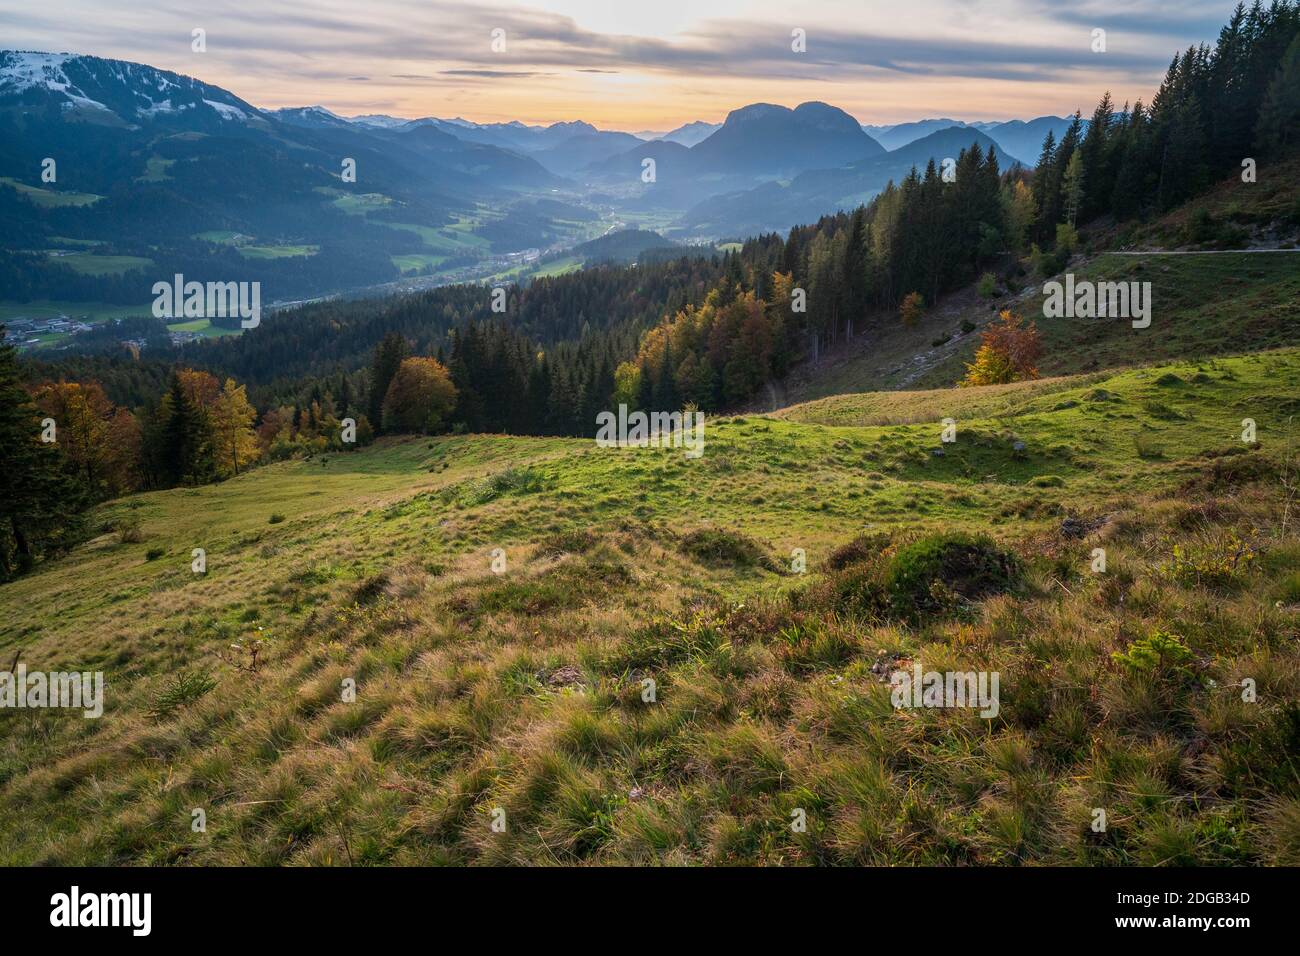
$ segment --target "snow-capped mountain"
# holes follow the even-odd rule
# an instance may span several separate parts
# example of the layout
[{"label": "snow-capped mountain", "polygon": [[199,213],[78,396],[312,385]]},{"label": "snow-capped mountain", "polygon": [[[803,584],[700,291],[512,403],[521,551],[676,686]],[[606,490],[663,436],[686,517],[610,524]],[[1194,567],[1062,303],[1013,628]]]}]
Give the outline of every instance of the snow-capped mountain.
[{"label": "snow-capped mountain", "polygon": [[407,125],[411,121],[407,119],[383,114],[366,114],[348,118],[351,122],[359,125],[385,129],[392,129]]},{"label": "snow-capped mountain", "polygon": [[219,126],[223,123],[264,123],[261,111],[227,91],[183,75],[140,64],[73,54],[20,51],[0,51],[0,109],[18,109],[27,114],[57,109],[70,121],[132,126],[176,120],[186,126],[205,125]]},{"label": "snow-capped mountain", "polygon": [[334,113],[323,106],[313,106],[285,108],[267,111],[267,115],[271,115],[284,122],[294,125],[313,127],[349,127],[353,121]]}]

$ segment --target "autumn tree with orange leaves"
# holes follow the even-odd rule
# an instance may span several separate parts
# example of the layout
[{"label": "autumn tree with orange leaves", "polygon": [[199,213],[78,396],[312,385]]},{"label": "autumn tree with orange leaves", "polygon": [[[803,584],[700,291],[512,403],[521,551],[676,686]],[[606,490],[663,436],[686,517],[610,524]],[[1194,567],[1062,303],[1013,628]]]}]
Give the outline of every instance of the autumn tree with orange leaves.
[{"label": "autumn tree with orange leaves", "polygon": [[1042,353],[1040,336],[1032,320],[1026,327],[1022,317],[1008,310],[1002,310],[998,319],[984,330],[980,347],[976,353],[974,362],[967,364],[967,376],[958,384],[962,387],[1001,384],[1039,378],[1036,364]]}]

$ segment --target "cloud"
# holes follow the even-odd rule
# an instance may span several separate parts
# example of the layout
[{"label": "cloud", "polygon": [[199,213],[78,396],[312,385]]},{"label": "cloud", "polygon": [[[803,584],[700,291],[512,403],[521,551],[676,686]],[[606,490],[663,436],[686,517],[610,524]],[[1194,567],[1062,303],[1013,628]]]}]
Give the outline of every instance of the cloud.
[{"label": "cloud", "polygon": [[1056,0],[1033,0],[1031,6],[1045,16],[1092,29],[1097,28],[1106,29],[1109,34],[1128,34],[1146,39],[1184,38],[1183,46],[1190,45],[1193,37],[1216,37],[1221,26],[1229,20],[1235,3],[1222,0],[1127,0],[1121,5],[1109,0],[1086,0],[1063,4]]},{"label": "cloud", "polygon": [[[297,0],[207,0],[198,14],[166,0],[143,0],[110,10],[99,0],[47,0],[36,8],[22,0],[0,0],[0,16],[6,23],[6,45],[65,50],[136,60],[217,82],[244,96],[258,90],[267,99],[309,102],[335,95],[346,104],[348,84],[380,77],[367,94],[380,97],[382,83],[408,103],[418,83],[424,100],[508,89],[520,103],[543,104],[547,93],[579,103],[593,90],[615,90],[614,84],[646,82],[647,97],[671,84],[678,102],[686,105],[705,91],[743,82],[769,97],[778,83],[842,85],[829,99],[867,89],[904,91],[923,83],[939,99],[945,89],[961,103],[1005,83],[1024,92],[1000,91],[998,103],[1074,88],[1091,97],[1108,86],[1150,91],[1178,48],[1212,38],[1231,12],[1228,0],[1075,0],[909,0],[903,6],[870,0],[803,0],[796,10],[808,37],[806,54],[791,52],[789,19],[775,3],[755,0],[700,9],[755,9],[754,17],[699,18],[669,38],[588,29],[572,16],[520,3],[461,0],[325,0],[307,9]],[[208,31],[208,54],[190,53],[189,31],[200,25]],[[1110,51],[1100,56],[1090,49],[1090,29],[1107,28]],[[507,51],[493,52],[492,30],[506,31]]]},{"label": "cloud", "polygon": [[[488,5],[442,0],[414,4],[385,0],[302,12],[301,5],[283,0],[211,0],[204,15],[170,16],[182,26],[190,20],[205,22],[212,56],[267,54],[292,61],[330,59],[345,63],[438,62],[443,76],[459,76],[474,68],[528,78],[544,67],[627,72],[635,69],[703,75],[768,76],[775,68],[810,77],[875,70],[908,74],[996,77],[1034,81],[1071,69],[1100,67],[1084,41],[1073,44],[1017,43],[976,33],[944,37],[928,29],[917,35],[848,28],[836,20],[817,26],[817,3],[808,4],[808,53],[792,54],[787,25],[732,19],[703,21],[670,39],[602,33],[584,29],[571,17],[515,5]],[[91,5],[71,18],[16,10],[11,27],[27,32],[56,32],[85,44],[89,53],[106,38],[137,44],[142,51],[176,53],[188,32],[158,16],[153,30],[128,22],[119,27],[102,11]],[[1109,21],[1177,22],[1168,5],[1136,0]],[[1108,53],[1109,68],[1164,68],[1172,51]],[[1028,7],[1051,11],[1051,16],[1084,24],[1104,23],[1106,16],[1031,0]],[[491,30],[506,30],[507,52],[492,50]],[[891,21],[906,29],[909,17],[902,13]],[[55,7],[81,7],[82,3],[54,3]],[[21,0],[0,0],[2,9]]]},{"label": "cloud", "polygon": [[522,78],[548,76],[553,76],[557,74],[531,71],[510,71],[479,69],[455,69],[440,71],[440,75],[447,76],[458,76],[484,78]]}]

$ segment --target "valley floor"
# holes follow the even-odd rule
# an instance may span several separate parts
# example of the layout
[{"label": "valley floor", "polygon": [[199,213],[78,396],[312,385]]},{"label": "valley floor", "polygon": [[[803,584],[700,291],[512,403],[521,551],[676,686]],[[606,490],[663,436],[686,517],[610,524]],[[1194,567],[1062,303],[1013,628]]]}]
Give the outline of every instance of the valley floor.
[{"label": "valley floor", "polygon": [[[381,442],[359,452],[270,465],[219,485],[137,495],[99,509],[100,536],[28,577],[0,587],[0,655],[34,670],[103,671],[106,701],[102,719],[49,710],[0,711],[0,863],[171,864],[661,863],[1300,864],[1300,538],[1296,526],[1300,348],[980,389],[839,395],[765,415],[709,420],[701,459],[674,450],[597,448],[591,441],[477,435]],[[1025,568],[1017,587],[912,619],[873,611],[860,597],[871,576],[924,534],[957,530],[989,535]],[[910,667],[1000,673],[1001,711],[991,720],[964,709],[895,709],[887,672]],[[114,527],[138,516],[145,538],[123,542]],[[956,420],[956,442],[940,442],[943,418]],[[206,574],[191,571],[194,548],[206,552]],[[1241,440],[1246,418],[1256,422],[1257,442]]]}]

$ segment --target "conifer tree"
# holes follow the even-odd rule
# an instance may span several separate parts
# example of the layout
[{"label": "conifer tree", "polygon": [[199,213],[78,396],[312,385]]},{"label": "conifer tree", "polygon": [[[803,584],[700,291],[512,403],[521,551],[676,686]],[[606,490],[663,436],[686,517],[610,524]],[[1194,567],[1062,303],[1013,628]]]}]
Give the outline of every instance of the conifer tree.
[{"label": "conifer tree", "polygon": [[405,338],[399,332],[389,332],[376,348],[370,371],[368,416],[372,424],[379,424],[382,430],[383,404],[387,391],[402,362],[407,356],[408,350]]},{"label": "conifer tree", "polygon": [[4,328],[0,325],[0,444],[4,458],[0,473],[0,579],[8,579],[29,570],[42,555],[70,541],[81,525],[79,514],[84,503],[78,486],[66,476],[56,444],[42,442],[42,420],[30,397],[21,385],[15,350],[4,338]]}]

